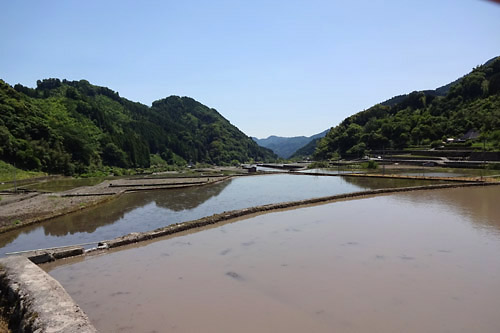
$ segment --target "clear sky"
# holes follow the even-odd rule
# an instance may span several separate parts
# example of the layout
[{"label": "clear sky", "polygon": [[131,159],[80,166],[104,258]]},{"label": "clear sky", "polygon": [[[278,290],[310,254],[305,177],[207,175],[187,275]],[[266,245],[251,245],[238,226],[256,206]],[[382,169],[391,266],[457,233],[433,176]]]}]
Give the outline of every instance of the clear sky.
[{"label": "clear sky", "polygon": [[280,1],[246,0],[166,1],[90,0],[0,0],[0,21],[3,27],[0,42],[0,78],[12,85],[19,83],[34,88],[38,79],[54,77],[71,80],[83,79],[119,92],[122,97],[149,105],[155,100],[172,95],[189,96],[217,110],[233,124],[249,135],[262,138],[273,134],[283,136],[312,135],[336,125],[346,117],[393,96],[417,90],[433,89],[448,83],[467,73],[474,67],[500,54],[500,5],[483,0],[380,0],[346,1],[328,0]]}]

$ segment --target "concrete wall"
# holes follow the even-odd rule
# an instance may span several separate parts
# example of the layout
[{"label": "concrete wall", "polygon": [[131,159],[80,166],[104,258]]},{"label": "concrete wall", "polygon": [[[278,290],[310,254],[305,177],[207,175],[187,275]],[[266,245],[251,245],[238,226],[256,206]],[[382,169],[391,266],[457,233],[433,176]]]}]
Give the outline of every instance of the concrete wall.
[{"label": "concrete wall", "polygon": [[25,257],[15,256],[0,259],[0,285],[1,301],[4,313],[9,319],[9,328],[15,332],[44,332],[71,333],[75,332],[84,333],[93,333],[97,332],[90,322],[88,318],[57,281]]}]

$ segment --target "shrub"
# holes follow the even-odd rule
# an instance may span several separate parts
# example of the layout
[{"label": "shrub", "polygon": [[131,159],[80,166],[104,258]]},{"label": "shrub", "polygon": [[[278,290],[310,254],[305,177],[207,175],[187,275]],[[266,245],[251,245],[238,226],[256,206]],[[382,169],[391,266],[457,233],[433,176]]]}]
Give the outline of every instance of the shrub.
[{"label": "shrub", "polygon": [[329,167],[329,165],[327,161],[317,161],[319,162],[314,162],[310,164],[309,164],[307,168],[310,169],[321,168],[325,168]]}]

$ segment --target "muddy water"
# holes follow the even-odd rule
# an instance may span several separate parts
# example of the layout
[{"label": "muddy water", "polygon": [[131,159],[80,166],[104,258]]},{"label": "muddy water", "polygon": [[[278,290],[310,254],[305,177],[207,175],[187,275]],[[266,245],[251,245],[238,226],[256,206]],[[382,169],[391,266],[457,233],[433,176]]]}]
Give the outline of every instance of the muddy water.
[{"label": "muddy water", "polygon": [[101,206],[51,220],[47,222],[0,235],[0,256],[10,252],[92,242],[115,238],[133,232],[148,231],[171,224],[195,219],[227,211],[278,202],[298,200],[384,187],[398,187],[424,184],[421,182],[398,180],[353,179],[337,177],[325,177],[298,175],[277,174],[271,175],[235,178],[228,181],[208,186],[182,189],[125,194],[118,199]]},{"label": "muddy water", "polygon": [[75,262],[69,261],[58,267],[45,266],[87,313],[94,324],[101,332],[500,332],[500,282],[500,206],[498,202],[500,187],[437,190],[396,194],[341,202],[263,215],[214,228]]}]

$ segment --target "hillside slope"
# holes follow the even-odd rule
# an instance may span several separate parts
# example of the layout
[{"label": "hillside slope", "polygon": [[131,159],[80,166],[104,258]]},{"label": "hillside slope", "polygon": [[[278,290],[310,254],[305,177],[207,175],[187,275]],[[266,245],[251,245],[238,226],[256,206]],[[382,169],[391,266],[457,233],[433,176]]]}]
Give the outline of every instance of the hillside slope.
[{"label": "hillside slope", "polygon": [[451,137],[459,138],[470,130],[480,131],[489,144],[500,148],[500,56],[474,69],[471,73],[448,85],[436,90],[415,92],[394,98],[386,102],[374,106],[345,119],[338,125],[330,130],[326,137],[318,142],[315,153],[315,158],[322,159],[330,158],[337,154],[347,157],[362,156],[367,149],[399,149],[414,145],[425,145]]},{"label": "hillside slope", "polygon": [[242,162],[250,160],[265,160],[275,158],[273,152],[259,146],[216,111],[190,98],[173,96],[154,102],[151,107],[127,100],[108,88],[95,86],[84,80],[74,81],[48,79],[37,82],[37,89],[32,89],[19,85],[11,86],[0,79],[0,159],[26,169],[69,174],[86,172],[104,166],[115,166],[127,168],[149,167],[151,154],[157,154],[168,163],[203,162],[215,164]]},{"label": "hillside slope", "polygon": [[260,139],[252,137],[253,140],[263,147],[271,149],[275,153],[280,157],[285,159],[289,158],[299,149],[304,146],[308,144],[315,139],[324,137],[328,131],[328,130],[309,137],[304,136],[290,137],[269,136],[269,137],[264,139]]}]

